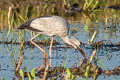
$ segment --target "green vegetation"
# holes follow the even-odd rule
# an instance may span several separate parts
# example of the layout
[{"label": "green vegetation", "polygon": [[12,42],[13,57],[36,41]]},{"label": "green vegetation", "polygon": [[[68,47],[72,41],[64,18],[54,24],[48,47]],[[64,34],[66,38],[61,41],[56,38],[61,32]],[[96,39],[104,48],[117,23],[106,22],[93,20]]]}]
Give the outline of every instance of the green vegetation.
[{"label": "green vegetation", "polygon": [[1,79],[1,80],[5,80],[3,76]]},{"label": "green vegetation", "polygon": [[35,79],[33,80],[36,80],[35,71],[36,71],[36,67],[34,67],[31,72],[31,76]]},{"label": "green vegetation", "polygon": [[68,60],[68,56],[67,55],[64,63],[64,70],[66,68],[67,60]]},{"label": "green vegetation", "polygon": [[32,80],[30,75],[31,74],[27,73],[29,80]]},{"label": "green vegetation", "polygon": [[89,64],[86,68],[86,70],[85,74],[84,74],[86,78],[88,78],[90,69],[90,68]]},{"label": "green vegetation", "polygon": [[[0,6],[1,7],[0,10],[0,29],[5,29],[5,28],[9,29],[7,36],[8,38],[9,33],[11,29],[11,28],[15,28],[19,26],[22,23],[31,18],[33,18],[46,15],[57,15],[64,16],[68,13],[65,13],[73,6],[71,5],[78,4],[81,9],[83,9],[83,11],[86,15],[90,17],[90,15],[94,17],[96,16],[96,13],[92,14],[91,12],[97,12],[102,11],[105,7],[109,5],[113,5],[114,4],[107,4],[111,2],[112,3],[113,1],[115,6],[115,4],[119,4],[120,2],[120,1],[112,0],[107,1],[109,0],[62,0],[64,1],[59,0],[55,1],[57,0],[50,0],[52,1],[46,0],[40,1],[28,0],[30,1],[26,0],[22,1],[17,0],[13,2],[8,0],[3,0],[5,1],[1,2],[1,5],[3,5],[3,6]],[[77,14],[77,16],[79,16],[82,14]],[[112,13],[108,13],[106,14],[110,14]],[[7,3],[7,6],[4,5],[6,5]],[[74,17],[76,16],[71,16]],[[99,16],[98,14],[97,16]],[[52,3],[53,2],[55,3]]]},{"label": "green vegetation", "polygon": [[[31,79],[34,78],[34,80],[36,80],[35,71],[36,73],[36,67],[34,67],[31,72],[31,74],[27,72],[27,77],[28,75],[29,80],[33,80]],[[22,80],[24,80],[25,77],[24,72],[21,68],[19,71],[19,73],[21,76]]]},{"label": "green vegetation", "polygon": [[24,73],[22,69],[19,71],[19,72],[22,78],[22,80],[24,80]]},{"label": "green vegetation", "polygon": [[71,79],[69,80],[74,80],[74,76],[73,76],[68,68],[66,70],[69,78]]}]

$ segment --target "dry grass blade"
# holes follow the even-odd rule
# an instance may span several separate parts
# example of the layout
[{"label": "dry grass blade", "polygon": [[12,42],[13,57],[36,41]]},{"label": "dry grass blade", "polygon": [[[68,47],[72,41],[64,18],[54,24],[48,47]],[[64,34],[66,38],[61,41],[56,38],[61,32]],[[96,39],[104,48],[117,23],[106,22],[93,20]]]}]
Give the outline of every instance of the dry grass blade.
[{"label": "dry grass blade", "polygon": [[47,75],[49,67],[47,64],[45,71],[44,72],[43,80],[47,80]]},{"label": "dry grass blade", "polygon": [[89,60],[89,63],[91,63],[95,55],[96,51],[96,48],[92,53]]},{"label": "dry grass blade", "polygon": [[93,44],[93,42],[97,34],[97,31],[94,31],[94,32],[90,40],[89,39],[90,44]]},{"label": "dry grass blade", "polygon": [[11,28],[10,19],[12,7],[9,7],[8,16],[8,20],[9,30]]},{"label": "dry grass blade", "polygon": [[21,56],[21,57],[18,64],[16,68],[16,71],[17,73],[21,65],[23,60],[23,56]]},{"label": "dry grass blade", "polygon": [[8,23],[9,29],[7,35],[7,40],[11,29],[11,27],[10,19],[12,7],[9,7],[8,16]]},{"label": "dry grass blade", "polygon": [[19,18],[25,22],[26,20],[19,14],[18,13]]}]

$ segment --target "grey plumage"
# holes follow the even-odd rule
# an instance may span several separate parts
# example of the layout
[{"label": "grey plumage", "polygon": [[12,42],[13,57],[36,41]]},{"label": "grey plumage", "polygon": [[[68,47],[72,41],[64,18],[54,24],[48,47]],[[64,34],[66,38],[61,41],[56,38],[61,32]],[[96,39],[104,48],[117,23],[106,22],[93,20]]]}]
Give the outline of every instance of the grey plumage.
[{"label": "grey plumage", "polygon": [[39,32],[42,32],[42,34],[45,34],[49,36],[54,36],[55,35],[61,37],[64,41],[66,43],[72,46],[76,49],[80,47],[80,42],[76,39],[72,37],[70,39],[68,36],[69,31],[70,27],[70,23],[69,25],[68,21],[61,17],[57,16],[51,16],[47,17],[40,17],[32,19],[28,21],[21,25],[18,29],[26,29]]}]

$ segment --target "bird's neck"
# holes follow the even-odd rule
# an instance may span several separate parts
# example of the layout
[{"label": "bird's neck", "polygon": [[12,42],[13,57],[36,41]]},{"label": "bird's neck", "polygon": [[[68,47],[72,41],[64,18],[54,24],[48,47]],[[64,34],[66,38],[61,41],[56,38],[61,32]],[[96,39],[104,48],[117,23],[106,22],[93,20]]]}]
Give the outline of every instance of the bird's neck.
[{"label": "bird's neck", "polygon": [[72,43],[71,38],[70,38],[67,36],[63,37],[62,36],[63,41],[69,45],[75,48],[75,45]]},{"label": "bird's neck", "polygon": [[63,37],[62,36],[63,41],[68,44],[71,45],[70,38],[67,36]]}]

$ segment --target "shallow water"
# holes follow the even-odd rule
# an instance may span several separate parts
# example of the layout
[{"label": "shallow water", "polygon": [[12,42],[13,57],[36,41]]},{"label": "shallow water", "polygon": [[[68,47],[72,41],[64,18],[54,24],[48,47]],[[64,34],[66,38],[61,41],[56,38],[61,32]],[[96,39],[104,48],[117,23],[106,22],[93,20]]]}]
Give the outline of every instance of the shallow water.
[{"label": "shallow water", "polygon": [[[120,25],[119,25],[115,27],[109,27],[105,28],[105,25],[101,23],[94,27],[89,28],[88,32],[86,32],[83,26],[85,25],[78,23],[72,23],[71,26],[72,27],[69,36],[73,36],[75,37],[80,41],[84,43],[87,43],[87,45],[86,47],[82,47],[88,57],[90,56],[93,50],[92,48],[91,50],[89,43],[88,43],[88,39],[90,38],[94,31],[98,31],[98,33],[96,37],[95,38],[94,42],[98,41],[105,40],[104,43],[107,44],[118,44],[116,43],[120,42]],[[1,43],[0,46],[0,78],[4,76],[5,80],[10,80],[15,78],[15,80],[17,80],[17,78],[15,74],[15,63],[18,62],[18,61],[20,57],[20,45],[18,44],[12,44],[14,45],[8,44],[8,45]],[[66,59],[66,57],[68,57],[67,61],[66,68],[69,68],[73,66],[80,65],[81,63],[81,59],[83,59],[79,51],[75,50],[72,48],[67,48],[68,45],[64,44],[64,43],[59,37],[55,37],[55,40],[61,44],[59,45],[54,45],[52,51],[52,57],[53,55],[52,63],[52,67],[60,66],[64,66],[64,63]],[[97,63],[100,68],[102,68],[102,70],[112,69],[120,65],[120,47],[104,47],[101,49],[100,47],[98,54],[98,58]],[[24,59],[20,69],[25,69],[26,72],[31,72],[31,71],[34,67],[38,67],[43,64],[43,54],[38,48],[29,46],[30,45],[25,45],[23,49],[24,53]],[[120,77],[118,76],[110,76],[108,77],[103,74],[98,77],[98,80],[119,80]],[[10,34],[8,40],[9,41],[11,41],[11,39],[15,39],[13,40],[19,43],[20,39],[18,36],[18,31],[14,32],[16,33],[10,32]],[[7,30],[2,31],[4,32],[0,32],[0,41],[3,41],[3,43],[6,39]],[[22,33],[24,35],[25,41],[29,41],[30,37],[30,32],[26,31]],[[45,50],[48,53],[49,46],[41,45]],[[42,39],[48,39],[48,37],[47,36],[43,36]],[[117,49],[119,50],[114,50],[113,48]],[[38,38],[37,38],[36,41],[40,39]],[[60,48],[60,47],[64,47],[65,48]],[[78,80],[80,79],[79,77]],[[74,28],[74,32],[73,30]]]}]

